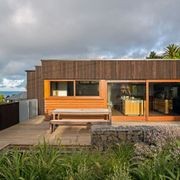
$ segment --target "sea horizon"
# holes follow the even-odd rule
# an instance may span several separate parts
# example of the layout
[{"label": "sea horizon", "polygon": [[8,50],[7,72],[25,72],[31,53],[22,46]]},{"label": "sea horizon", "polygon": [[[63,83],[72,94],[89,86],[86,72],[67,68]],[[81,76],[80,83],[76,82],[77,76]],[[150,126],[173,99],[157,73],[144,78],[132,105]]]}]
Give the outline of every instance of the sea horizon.
[{"label": "sea horizon", "polygon": [[0,91],[0,95],[4,95],[6,97],[7,96],[11,96],[15,94],[17,94],[23,92],[27,92],[25,91]]}]

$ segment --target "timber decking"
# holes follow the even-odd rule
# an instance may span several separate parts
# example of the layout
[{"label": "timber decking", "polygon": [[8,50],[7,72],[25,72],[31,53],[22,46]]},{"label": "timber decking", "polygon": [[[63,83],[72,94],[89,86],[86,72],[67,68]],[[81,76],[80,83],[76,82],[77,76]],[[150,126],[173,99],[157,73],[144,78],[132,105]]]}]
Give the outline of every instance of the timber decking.
[{"label": "timber decking", "polygon": [[57,145],[59,144],[66,145],[89,145],[90,143],[90,136],[89,129],[86,128],[86,126],[82,127],[76,126],[78,127],[72,127],[70,126],[58,128],[57,129],[53,134],[50,134],[49,125],[49,121],[44,121],[44,116],[39,116],[35,118],[19,124],[13,126],[4,130],[0,131],[0,149],[2,149],[8,145],[10,144],[21,145],[32,145],[37,144],[44,141],[51,143],[49,144],[53,144]]},{"label": "timber decking", "polygon": [[[35,118],[19,124],[13,126],[7,129],[0,131],[0,149],[1,149],[10,144],[13,145],[13,144],[18,145],[28,145],[39,144],[37,143],[42,142],[45,140],[51,144],[58,145],[58,144],[65,145],[90,145],[91,139],[90,134],[90,130],[85,127],[75,127],[70,126],[57,128],[55,132],[52,134],[50,134],[49,127],[49,122],[47,121],[42,121],[44,120],[44,116],[39,116]],[[138,125],[138,126],[145,125],[149,125],[153,126],[158,125],[167,125],[169,129],[170,128],[175,126],[179,128],[180,128],[180,123],[179,121],[173,122],[148,122],[142,121],[144,122],[113,122],[113,126],[128,125],[133,125],[131,126]]]},{"label": "timber decking", "polygon": [[58,125],[63,126],[86,126],[90,129],[92,125],[109,125],[110,123],[110,121],[109,120],[99,119],[81,119],[83,120],[75,119],[64,119],[62,120],[50,120],[50,132],[53,133]]}]

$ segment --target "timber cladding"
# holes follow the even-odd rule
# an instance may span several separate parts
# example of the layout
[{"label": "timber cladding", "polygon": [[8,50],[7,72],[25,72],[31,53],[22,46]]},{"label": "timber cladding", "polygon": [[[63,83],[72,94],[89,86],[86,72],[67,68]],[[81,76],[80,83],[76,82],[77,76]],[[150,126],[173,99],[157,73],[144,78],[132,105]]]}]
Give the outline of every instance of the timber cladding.
[{"label": "timber cladding", "polygon": [[52,110],[56,109],[65,108],[107,108],[107,100],[106,102],[107,96],[107,85],[106,81],[102,80],[99,81],[99,96],[94,96],[96,97],[90,96],[92,97],[86,96],[81,97],[77,96],[73,96],[59,97],[51,97],[49,93],[50,87],[50,82],[49,80],[45,80],[44,87],[44,92],[45,96],[44,97],[45,111],[47,114],[51,114]]},{"label": "timber cladding", "polygon": [[36,81],[35,75],[35,71],[33,70],[29,70],[25,72],[27,72],[27,98],[30,99],[36,98],[36,85],[35,81]]},{"label": "timber cladding", "polygon": [[[38,99],[39,105],[39,114],[44,114],[44,107],[51,104],[52,106],[58,104],[59,100],[47,99],[45,104],[44,88],[44,84],[45,80],[180,80],[180,60],[42,60],[42,66],[36,66],[34,70],[27,71],[27,95],[28,99],[34,98]],[[102,106],[104,106],[104,100],[99,100]],[[65,103],[69,103],[68,100],[64,100]]]},{"label": "timber cladding", "polygon": [[145,80],[152,79],[150,80],[159,79],[180,79],[180,61],[176,60],[175,61],[171,60],[133,60],[98,60],[76,61],[64,60],[60,61],[56,60],[42,60],[42,71],[44,79],[75,79],[73,80],[80,79],[94,79],[117,80]]},{"label": "timber cladding", "polygon": [[35,69],[35,80],[36,78],[35,82],[36,86],[35,93],[36,91],[36,97],[38,100],[38,110],[39,114],[44,114],[44,110],[43,112],[44,106],[44,99],[43,101],[44,97],[44,89],[43,91],[44,87],[44,82],[42,74],[42,67],[40,66],[36,66]]}]

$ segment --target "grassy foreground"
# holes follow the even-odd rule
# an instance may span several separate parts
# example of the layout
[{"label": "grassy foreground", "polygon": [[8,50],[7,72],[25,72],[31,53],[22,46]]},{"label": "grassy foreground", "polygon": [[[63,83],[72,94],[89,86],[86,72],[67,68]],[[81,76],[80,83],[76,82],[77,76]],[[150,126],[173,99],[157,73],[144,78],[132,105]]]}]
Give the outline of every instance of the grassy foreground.
[{"label": "grassy foreground", "polygon": [[[67,153],[61,153],[61,149],[54,148],[46,143],[33,148],[29,151],[22,152],[15,150],[0,152],[0,179],[3,180],[57,180],[65,179],[70,180],[94,180],[98,179],[107,180],[126,180],[130,179],[155,180],[161,179],[162,180],[168,179],[169,180],[180,180],[180,165],[179,142],[175,141],[166,144],[162,149],[154,148],[154,150],[139,146],[138,149],[135,145],[124,143],[117,145],[112,149],[105,152],[91,151],[86,151]],[[139,151],[143,149],[143,153]]]}]

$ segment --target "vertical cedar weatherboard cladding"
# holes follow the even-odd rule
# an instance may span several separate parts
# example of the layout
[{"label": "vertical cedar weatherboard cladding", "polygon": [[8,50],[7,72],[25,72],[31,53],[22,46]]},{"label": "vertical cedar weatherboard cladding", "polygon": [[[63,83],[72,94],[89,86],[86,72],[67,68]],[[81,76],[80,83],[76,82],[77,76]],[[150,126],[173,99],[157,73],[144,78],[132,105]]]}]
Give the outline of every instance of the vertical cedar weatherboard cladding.
[{"label": "vertical cedar weatherboard cladding", "polygon": [[42,60],[42,66],[36,66],[36,71],[27,71],[27,95],[28,99],[37,98],[39,103],[39,114],[44,114],[44,80],[94,80],[139,80],[159,80],[168,79],[166,80],[180,79],[180,60]]},{"label": "vertical cedar weatherboard cladding", "polygon": [[42,67],[40,66],[36,66],[35,69],[36,89],[36,97],[38,100],[38,114],[42,114],[40,115],[44,114],[44,84],[42,71]]},{"label": "vertical cedar weatherboard cladding", "polygon": [[180,63],[177,63],[176,68],[176,74],[177,72],[176,76],[180,78]]},{"label": "vertical cedar weatherboard cladding", "polygon": [[44,79],[75,79],[73,80],[80,79],[86,79],[84,80],[93,79],[118,80],[144,80],[149,79],[147,80],[154,79],[180,79],[180,61],[178,60],[121,60],[75,60],[77,61],[69,60],[42,60],[42,71]]},{"label": "vertical cedar weatherboard cladding", "polygon": [[26,71],[27,73],[27,99],[38,99],[38,114],[44,114],[44,84],[42,71],[42,67],[41,66],[37,66],[36,65],[35,70],[30,70]]},{"label": "vertical cedar weatherboard cladding", "polygon": [[30,99],[36,98],[36,90],[35,92],[36,88],[36,84],[35,71],[33,70],[29,70],[25,72],[27,72],[27,98]]}]

